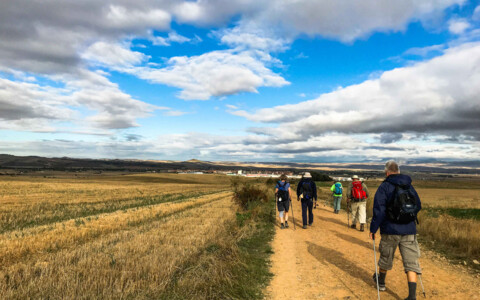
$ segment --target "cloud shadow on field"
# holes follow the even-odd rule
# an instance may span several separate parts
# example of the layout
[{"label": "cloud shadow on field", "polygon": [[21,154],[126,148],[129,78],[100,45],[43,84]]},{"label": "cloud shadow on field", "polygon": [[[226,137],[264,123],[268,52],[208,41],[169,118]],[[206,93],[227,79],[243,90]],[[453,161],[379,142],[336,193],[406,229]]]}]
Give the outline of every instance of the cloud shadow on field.
[{"label": "cloud shadow on field", "polygon": [[[372,279],[372,274],[359,267],[356,263],[349,260],[345,255],[338,251],[315,244],[307,241],[307,249],[310,254],[321,263],[325,265],[331,264],[343,271],[349,273],[353,277],[357,279],[361,280],[374,289],[376,289],[376,285]],[[354,292],[343,279],[339,275],[337,278],[343,283],[346,288],[350,290],[353,294],[359,298]],[[395,299],[402,299],[399,295],[388,289],[387,289],[386,293],[390,295]]]}]

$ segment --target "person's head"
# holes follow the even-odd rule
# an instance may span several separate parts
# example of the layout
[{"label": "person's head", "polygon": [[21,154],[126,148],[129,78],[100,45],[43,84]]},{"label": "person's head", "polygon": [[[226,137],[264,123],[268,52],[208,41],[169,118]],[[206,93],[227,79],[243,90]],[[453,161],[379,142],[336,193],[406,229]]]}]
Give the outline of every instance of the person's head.
[{"label": "person's head", "polygon": [[391,160],[390,160],[386,162],[385,167],[385,173],[387,177],[390,175],[394,174],[398,174],[400,173],[400,169],[398,165],[395,161]]},{"label": "person's head", "polygon": [[281,182],[282,181],[286,181],[288,179],[286,175],[284,174],[283,173],[280,177]]},{"label": "person's head", "polygon": [[302,177],[306,179],[311,179],[312,177],[310,173],[309,172],[305,172],[304,176]]},{"label": "person's head", "polygon": [[359,179],[360,178],[356,175],[353,175],[352,178],[353,181],[358,181]]}]

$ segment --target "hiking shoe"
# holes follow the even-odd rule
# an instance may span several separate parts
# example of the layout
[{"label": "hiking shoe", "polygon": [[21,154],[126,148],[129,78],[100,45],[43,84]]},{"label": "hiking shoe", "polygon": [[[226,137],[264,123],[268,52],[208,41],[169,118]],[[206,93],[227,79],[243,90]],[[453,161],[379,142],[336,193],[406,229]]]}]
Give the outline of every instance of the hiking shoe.
[{"label": "hiking shoe", "polygon": [[312,226],[313,222],[311,223],[309,223],[308,226]]},{"label": "hiking shoe", "polygon": [[360,227],[360,231],[363,232],[364,232],[364,224],[361,224]]},{"label": "hiking shoe", "polygon": [[288,222],[286,220],[285,223],[285,228],[289,228]]},{"label": "hiking shoe", "polygon": [[350,227],[350,228],[355,229],[356,229],[356,224],[352,224]]},{"label": "hiking shoe", "polygon": [[[386,285],[379,282],[378,281],[379,290],[382,291],[386,291]],[[377,283],[376,274],[376,273],[373,273],[373,277],[372,278],[376,286]]]},{"label": "hiking shoe", "polygon": [[303,225],[303,229],[307,229],[307,225]]},{"label": "hiking shoe", "polygon": [[280,228],[283,229],[285,228],[284,224],[282,223]]}]

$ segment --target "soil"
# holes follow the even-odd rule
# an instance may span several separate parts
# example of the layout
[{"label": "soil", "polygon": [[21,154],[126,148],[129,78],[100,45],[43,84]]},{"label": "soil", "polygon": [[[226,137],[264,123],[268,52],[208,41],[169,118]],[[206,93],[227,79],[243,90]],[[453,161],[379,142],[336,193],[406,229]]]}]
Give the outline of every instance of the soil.
[{"label": "soil", "polygon": [[[314,223],[306,229],[302,229],[301,208],[300,202],[294,200],[293,204],[296,229],[294,229],[292,213],[289,217],[290,229],[280,229],[278,214],[276,234],[272,244],[273,252],[271,270],[274,276],[265,293],[267,299],[377,299],[376,284],[371,277],[375,271],[373,243],[368,236],[368,228],[363,232],[353,229],[347,227],[347,214],[343,211],[335,215],[332,208],[321,204],[314,211]],[[480,299],[480,276],[467,270],[465,267],[451,264],[444,258],[433,252],[425,250],[421,247],[421,254],[420,263],[423,270],[422,278],[427,299]],[[408,287],[399,251],[397,250],[393,269],[388,272],[386,279],[387,290],[380,293],[381,299],[405,299],[408,295]],[[418,282],[417,291],[417,299],[423,299],[422,288]],[[377,256],[378,261],[378,238],[376,242]]]}]

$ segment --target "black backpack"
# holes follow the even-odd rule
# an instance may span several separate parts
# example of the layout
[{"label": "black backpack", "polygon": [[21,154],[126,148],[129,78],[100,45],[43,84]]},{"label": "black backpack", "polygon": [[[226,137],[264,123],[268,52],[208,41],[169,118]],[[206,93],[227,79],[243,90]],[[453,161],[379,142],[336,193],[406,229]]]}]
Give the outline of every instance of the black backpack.
[{"label": "black backpack", "polygon": [[407,224],[413,221],[417,221],[418,224],[417,215],[417,198],[413,189],[412,185],[399,185],[386,180],[388,182],[395,186],[395,190],[393,194],[392,198],[387,204],[386,210],[387,216],[393,223],[403,224]]},{"label": "black backpack", "polygon": [[303,182],[302,187],[302,191],[304,199],[309,200],[313,198],[313,192],[312,188],[311,183],[310,181],[305,181],[307,182]]}]

